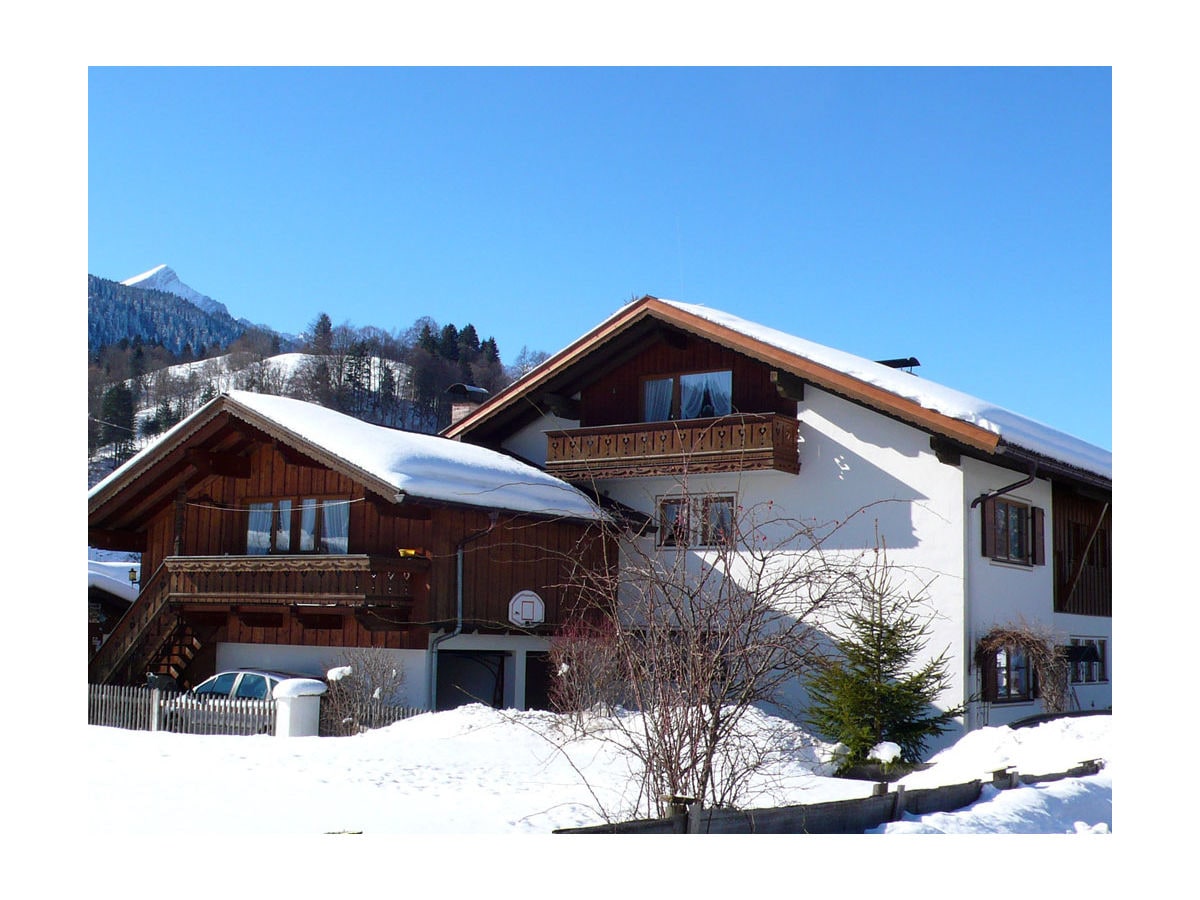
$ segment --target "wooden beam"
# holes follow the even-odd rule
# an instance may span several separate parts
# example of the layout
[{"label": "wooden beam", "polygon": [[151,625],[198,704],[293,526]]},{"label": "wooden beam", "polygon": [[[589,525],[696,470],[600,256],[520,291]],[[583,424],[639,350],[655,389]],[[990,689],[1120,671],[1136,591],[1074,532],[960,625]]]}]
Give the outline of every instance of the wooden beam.
[{"label": "wooden beam", "polygon": [[773,369],[770,374],[771,380],[780,396],[791,401],[802,402],[804,398],[804,381],[788,372]]},{"label": "wooden beam", "polygon": [[239,478],[249,478],[251,474],[251,463],[248,457],[227,453],[208,451],[197,448],[188,448],[186,455],[186,459],[202,476],[215,475]]},{"label": "wooden beam", "polygon": [[541,395],[541,404],[547,408],[556,416],[560,418],[579,421],[580,417],[580,406],[579,401],[551,392],[546,392]]},{"label": "wooden beam", "polygon": [[89,546],[103,549],[134,552],[144,552],[146,548],[146,533],[121,530],[95,529],[88,529],[88,540]]},{"label": "wooden beam", "polygon": [[325,465],[298,451],[289,445],[275,439],[271,445],[288,464],[305,468],[326,468]]},{"label": "wooden beam", "polygon": [[961,465],[961,452],[959,447],[953,443],[936,435],[931,435],[929,441],[931,449],[939,461],[948,465],[957,466]]}]

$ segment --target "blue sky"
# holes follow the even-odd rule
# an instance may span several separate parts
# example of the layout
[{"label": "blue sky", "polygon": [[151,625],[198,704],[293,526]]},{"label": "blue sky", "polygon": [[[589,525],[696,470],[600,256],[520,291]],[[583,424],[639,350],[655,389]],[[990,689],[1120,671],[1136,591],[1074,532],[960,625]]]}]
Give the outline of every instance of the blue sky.
[{"label": "blue sky", "polygon": [[402,331],[422,314],[494,336],[509,363],[523,347],[554,352],[642,293],[710,305],[867,358],[917,355],[920,375],[1020,412],[1102,446],[1112,447],[1112,94],[1109,68],[312,69],[90,68],[88,76],[88,272],[118,281],[165,262],[188,284],[226,304],[234,315],[298,333],[323,311],[335,321]]}]

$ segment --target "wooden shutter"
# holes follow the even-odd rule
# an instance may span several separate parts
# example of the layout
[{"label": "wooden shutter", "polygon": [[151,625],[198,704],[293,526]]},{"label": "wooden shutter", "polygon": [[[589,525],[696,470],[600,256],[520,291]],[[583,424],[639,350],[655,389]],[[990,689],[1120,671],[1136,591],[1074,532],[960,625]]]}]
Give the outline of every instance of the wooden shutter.
[{"label": "wooden shutter", "polygon": [[986,702],[995,702],[997,698],[996,655],[994,652],[987,654],[981,668],[982,692],[982,700]]},{"label": "wooden shutter", "polygon": [[1031,511],[1030,532],[1032,565],[1045,565],[1045,534],[1044,509],[1033,507]]},{"label": "wooden shutter", "polygon": [[982,521],[983,555],[988,558],[994,558],[996,554],[995,511],[995,498],[987,498],[981,505]]}]

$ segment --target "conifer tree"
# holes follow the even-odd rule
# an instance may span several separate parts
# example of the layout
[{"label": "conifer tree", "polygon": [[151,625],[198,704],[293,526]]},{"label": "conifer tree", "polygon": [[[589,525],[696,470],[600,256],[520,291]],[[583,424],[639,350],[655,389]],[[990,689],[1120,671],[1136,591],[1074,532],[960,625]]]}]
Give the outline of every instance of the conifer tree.
[{"label": "conifer tree", "polygon": [[438,354],[444,359],[457,362],[459,358],[459,333],[457,327],[451,323],[443,326],[438,346]]},{"label": "conifer tree", "polygon": [[102,443],[112,445],[115,459],[119,462],[132,454],[134,431],[134,396],[129,387],[122,383],[109,388],[103,396],[101,411],[101,428],[100,439]]},{"label": "conifer tree", "polygon": [[945,731],[962,710],[960,706],[940,711],[933,704],[950,682],[948,649],[914,668],[915,662],[925,649],[929,639],[932,617],[918,613],[925,596],[900,590],[893,584],[892,571],[882,551],[876,551],[875,561],[863,576],[856,601],[841,614],[842,636],[834,641],[840,657],[827,661],[809,681],[810,698],[809,721],[818,731],[849,748],[842,769],[867,762],[872,749],[885,740],[900,746],[902,762],[920,762],[928,740]]}]

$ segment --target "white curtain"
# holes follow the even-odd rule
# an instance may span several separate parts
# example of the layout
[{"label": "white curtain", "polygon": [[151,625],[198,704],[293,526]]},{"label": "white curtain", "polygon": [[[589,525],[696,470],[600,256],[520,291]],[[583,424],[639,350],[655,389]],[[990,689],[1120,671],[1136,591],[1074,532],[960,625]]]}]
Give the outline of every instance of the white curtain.
[{"label": "white curtain", "polygon": [[317,500],[305,497],[301,502],[300,537],[299,550],[303,552],[312,552],[315,548],[315,535]]},{"label": "white curtain", "polygon": [[649,422],[667,421],[670,417],[674,382],[673,377],[664,379],[653,379],[645,381],[644,394],[644,421]]},{"label": "white curtain", "polygon": [[278,519],[276,523],[274,546],[275,552],[286,553],[290,551],[291,513],[291,500],[280,500],[278,506]]},{"label": "white curtain", "polygon": [[271,539],[273,504],[269,503],[254,503],[250,505],[249,521],[247,537],[247,555],[260,555],[269,553]]},{"label": "white curtain", "polygon": [[731,384],[732,380],[730,371],[713,372],[684,375],[680,377],[680,416],[684,419],[707,418],[726,415],[731,413]]},{"label": "white curtain", "polygon": [[323,552],[334,554],[344,554],[348,552],[349,501],[327,503],[323,504]]}]

